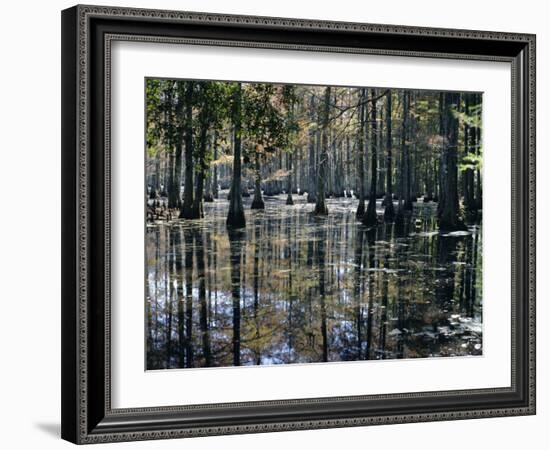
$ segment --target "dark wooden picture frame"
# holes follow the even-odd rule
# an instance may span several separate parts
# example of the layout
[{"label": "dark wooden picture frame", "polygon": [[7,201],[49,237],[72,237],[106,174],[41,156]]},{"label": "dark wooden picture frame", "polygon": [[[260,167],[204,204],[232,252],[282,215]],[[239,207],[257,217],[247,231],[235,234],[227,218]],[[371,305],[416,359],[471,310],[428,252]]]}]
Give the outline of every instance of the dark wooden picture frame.
[{"label": "dark wooden picture frame", "polygon": [[[368,425],[535,414],[535,35],[318,21],[90,6],[76,6],[62,12],[62,437],[74,443],[89,443]],[[512,233],[512,370],[510,387],[401,394],[374,395],[129,409],[111,408],[110,301],[110,46],[113,40],[123,40],[167,43],[188,42],[259,48],[268,48],[510,62],[512,69],[512,209],[511,213]]]}]

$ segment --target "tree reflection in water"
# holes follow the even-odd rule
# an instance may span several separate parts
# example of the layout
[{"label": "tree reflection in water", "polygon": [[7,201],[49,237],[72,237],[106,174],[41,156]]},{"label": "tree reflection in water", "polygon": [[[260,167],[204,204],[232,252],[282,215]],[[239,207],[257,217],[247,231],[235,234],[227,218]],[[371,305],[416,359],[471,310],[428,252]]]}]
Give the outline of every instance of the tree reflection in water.
[{"label": "tree reflection in water", "polygon": [[227,201],[219,200],[205,204],[205,220],[148,223],[146,236],[147,280],[146,294],[147,368],[154,369],[349,361],[359,360],[478,355],[482,354],[481,261],[481,225],[470,226],[469,231],[446,234],[435,231],[435,205],[418,203],[411,219],[400,228],[390,223],[366,230],[355,218],[356,199],[328,200],[330,214],[322,218],[312,216],[304,198],[295,195],[295,206],[285,206],[285,195],[266,198],[266,211],[247,210],[246,230],[227,232],[226,225]]}]

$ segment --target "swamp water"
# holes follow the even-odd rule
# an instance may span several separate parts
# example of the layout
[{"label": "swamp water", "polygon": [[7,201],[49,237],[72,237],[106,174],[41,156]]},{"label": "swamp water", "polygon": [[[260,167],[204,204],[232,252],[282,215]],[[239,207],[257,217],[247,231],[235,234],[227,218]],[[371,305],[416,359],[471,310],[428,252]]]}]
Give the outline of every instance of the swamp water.
[{"label": "swamp water", "polygon": [[[314,205],[305,203],[306,196],[294,195],[295,206],[285,206],[286,195],[264,197],[266,211],[250,211],[251,198],[244,198],[247,229],[228,233],[226,227],[227,199],[204,204],[205,218],[201,220],[148,223],[146,237],[146,303],[147,369],[155,369],[348,361],[383,359],[482,355],[482,224],[470,225],[467,232],[439,233],[435,229],[436,204],[417,202],[410,221],[400,228],[383,224],[368,231],[354,218],[358,200],[347,198],[326,200],[330,215],[321,219],[310,214]],[[382,207],[378,204],[378,215],[383,214]]]}]

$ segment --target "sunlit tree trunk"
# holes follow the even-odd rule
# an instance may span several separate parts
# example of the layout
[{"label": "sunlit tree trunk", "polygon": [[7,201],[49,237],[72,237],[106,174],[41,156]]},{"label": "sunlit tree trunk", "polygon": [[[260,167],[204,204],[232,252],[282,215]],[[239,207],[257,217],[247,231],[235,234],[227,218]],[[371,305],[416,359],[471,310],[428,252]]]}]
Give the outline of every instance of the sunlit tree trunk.
[{"label": "sunlit tree trunk", "polygon": [[377,137],[376,141],[377,149],[377,162],[378,170],[376,194],[377,198],[385,196],[385,180],[386,166],[387,160],[383,154],[383,146],[386,146],[383,142],[383,137],[382,112],[382,108],[380,108],[379,113],[379,122],[377,128]]},{"label": "sunlit tree trunk", "polygon": [[[476,172],[476,181],[475,198],[475,202],[477,209],[482,209],[482,180],[481,171],[478,165]],[[476,115],[476,121],[478,122],[478,126],[475,127],[475,154],[479,157],[481,154],[481,127],[479,123],[481,119],[481,110],[478,108]],[[481,94],[476,94],[475,97],[476,101],[476,105],[481,106],[482,102],[482,98]]]},{"label": "sunlit tree trunk", "polygon": [[351,150],[352,144],[349,135],[346,135],[345,142],[346,153],[345,154],[345,178],[344,185],[346,192],[346,196],[350,197],[352,186],[352,177],[351,173],[352,161]]},{"label": "sunlit tree trunk", "polygon": [[371,120],[370,118],[371,126],[371,170],[369,198],[367,209],[362,221],[365,226],[373,226],[377,224],[376,203],[376,192],[378,181],[377,182],[378,172],[378,161],[376,140],[377,130],[377,108],[376,89],[371,89],[371,99],[372,103],[371,108]]},{"label": "sunlit tree trunk", "polygon": [[[315,150],[316,146],[316,132],[312,126],[309,132],[308,149],[308,181],[309,181],[307,189],[307,203],[316,203],[316,154]],[[313,121],[313,112],[310,117]]]},{"label": "sunlit tree trunk", "polygon": [[317,196],[314,214],[319,215],[327,215],[328,211],[326,204],[325,186],[328,157],[328,148],[329,144],[328,140],[329,130],[329,115],[330,109],[331,87],[327,86],[325,89],[322,120],[322,131],[321,135],[322,139],[321,148],[321,152],[319,164],[319,168],[317,178]]},{"label": "sunlit tree trunk", "polygon": [[[168,187],[167,191],[168,197],[168,207],[173,208],[177,207],[177,188],[175,178],[175,154],[178,149],[178,146],[174,146],[176,147],[170,149],[170,153],[168,157]],[[181,152],[181,147],[179,147],[179,148]]]},{"label": "sunlit tree trunk", "polygon": [[149,199],[155,199],[158,197],[160,189],[160,174],[161,152],[157,151],[155,155],[155,167],[153,177],[152,175],[151,189],[149,193]]}]

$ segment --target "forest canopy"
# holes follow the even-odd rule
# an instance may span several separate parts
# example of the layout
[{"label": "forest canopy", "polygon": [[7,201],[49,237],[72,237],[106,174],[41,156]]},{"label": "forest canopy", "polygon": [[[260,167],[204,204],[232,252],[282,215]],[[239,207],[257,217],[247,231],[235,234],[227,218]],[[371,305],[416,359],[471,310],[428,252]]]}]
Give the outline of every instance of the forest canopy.
[{"label": "forest canopy", "polygon": [[[149,200],[166,199],[161,213],[156,202],[149,208],[148,217],[178,217],[182,219],[198,219],[204,216],[203,202],[213,201],[223,189],[228,189],[227,228],[243,228],[246,224],[242,198],[253,195],[250,209],[265,208],[264,196],[287,194],[286,205],[293,205],[295,195],[306,195],[315,215],[329,214],[326,198],[354,197],[358,199],[356,218],[369,227],[383,221],[400,223],[417,201],[437,203],[437,216],[441,230],[460,230],[465,228],[465,221],[476,220],[480,214],[482,199],[481,93],[471,92],[441,92],[398,89],[159,79],[146,79],[146,102],[147,182]],[[376,214],[376,199],[382,200],[383,214]]]}]

